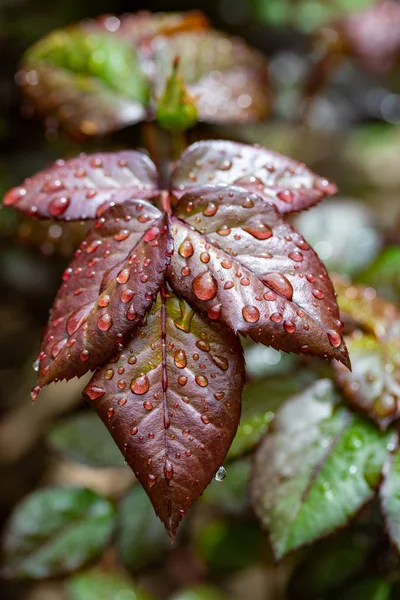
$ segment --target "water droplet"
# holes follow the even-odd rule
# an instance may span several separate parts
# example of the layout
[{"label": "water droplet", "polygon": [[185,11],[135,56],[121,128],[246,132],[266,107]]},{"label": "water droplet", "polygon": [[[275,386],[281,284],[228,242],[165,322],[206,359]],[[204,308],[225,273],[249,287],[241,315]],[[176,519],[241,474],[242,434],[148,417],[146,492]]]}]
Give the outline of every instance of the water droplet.
[{"label": "water droplet", "polygon": [[57,198],[54,198],[49,204],[49,211],[52,216],[57,217],[55,216],[60,216],[65,213],[70,203],[70,199],[67,197],[61,197]]},{"label": "water droplet", "polygon": [[153,404],[149,401],[145,401],[144,403],[143,401],[143,407],[146,409],[144,410],[151,411],[153,408]]},{"label": "water droplet", "polygon": [[294,252],[289,253],[288,256],[290,259],[296,262],[301,262],[305,259],[304,258],[301,252],[294,251]]},{"label": "water droplet", "polygon": [[114,235],[114,239],[117,241],[123,241],[127,239],[129,237],[130,233],[127,229],[123,229],[118,233]]},{"label": "water droplet", "polygon": [[185,239],[180,246],[178,251],[180,255],[184,258],[189,258],[193,255],[194,251],[194,248],[192,243],[189,239]]},{"label": "water droplet", "polygon": [[130,275],[130,269],[128,268],[124,268],[118,273],[117,277],[117,281],[119,284],[123,284],[127,283],[128,280]]},{"label": "water droplet", "polygon": [[211,307],[210,307],[207,313],[208,318],[215,321],[220,319],[222,312],[222,306],[221,304],[217,304]]},{"label": "water droplet", "polygon": [[228,360],[226,358],[216,355],[211,357],[213,361],[221,370],[226,371],[228,370],[229,366]]},{"label": "water droplet", "polygon": [[99,300],[98,301],[98,305],[103,308],[108,306],[111,299],[109,295],[107,294],[100,296]]},{"label": "water droplet", "polygon": [[186,385],[187,381],[187,377],[181,375],[178,377],[178,381],[179,385],[183,386]]},{"label": "water droplet", "polygon": [[88,360],[89,358],[89,351],[85,349],[80,353],[80,359],[84,362]]},{"label": "water droplet", "polygon": [[202,375],[199,375],[195,377],[195,379],[196,383],[201,387],[207,387],[208,385],[208,380],[206,376]]},{"label": "water droplet", "polygon": [[120,299],[122,303],[127,303],[130,301],[131,301],[135,294],[134,291],[128,288],[128,289],[123,290],[120,295]]},{"label": "water droplet", "polygon": [[313,289],[312,292],[313,296],[318,299],[322,299],[324,298],[324,294],[321,290],[317,289]]},{"label": "water droplet", "polygon": [[247,227],[243,228],[243,230],[250,234],[253,237],[259,240],[263,240],[268,239],[273,236],[272,230],[269,226],[263,223],[259,223],[257,226]]},{"label": "water droplet", "polygon": [[[262,282],[279,294],[283,296],[289,300],[291,300],[293,296],[293,288],[290,282],[285,276],[280,273],[276,272],[270,272],[272,273],[267,273],[261,277]],[[271,299],[276,299],[276,295],[275,297]]]},{"label": "water droplet", "polygon": [[277,197],[284,202],[289,204],[293,202],[294,198],[294,194],[289,190],[285,190],[278,193],[277,192]]},{"label": "water droplet", "polygon": [[142,395],[149,391],[149,380],[147,376],[147,375],[142,374],[136,379],[131,382],[131,388],[132,392],[138,395]]},{"label": "water droplet", "polygon": [[330,342],[333,347],[338,348],[341,344],[341,337],[339,333],[337,331],[333,330],[329,330],[327,334]]},{"label": "water droplet", "polygon": [[160,233],[160,231],[158,227],[157,226],[153,226],[147,231],[143,237],[143,238],[145,242],[149,242],[153,241],[157,238]]},{"label": "water droplet", "polygon": [[148,478],[148,484],[150,488],[154,486],[156,482],[156,478],[153,474],[149,474],[147,480]]},{"label": "water droplet", "polygon": [[167,459],[165,462],[164,469],[164,473],[165,477],[169,482],[173,477],[174,471],[172,463]]},{"label": "water droplet", "polygon": [[105,390],[95,385],[91,385],[86,388],[86,393],[87,395],[92,401],[97,399],[101,397],[105,394]]},{"label": "water droplet", "polygon": [[219,482],[223,481],[226,477],[227,476],[227,472],[225,468],[222,466],[220,466],[215,475],[215,480]]},{"label": "water droplet", "polygon": [[101,315],[98,320],[97,323],[98,328],[102,331],[106,331],[110,329],[112,325],[112,319],[110,315],[106,313],[106,314]]},{"label": "water droplet", "polygon": [[209,262],[210,258],[210,256],[207,252],[203,252],[200,254],[200,258],[201,262],[205,263],[205,264]]},{"label": "water droplet", "polygon": [[225,259],[221,261],[221,265],[224,269],[228,269],[232,268],[232,262],[228,260]]},{"label": "water droplet", "polygon": [[203,215],[206,216],[213,216],[217,213],[218,207],[215,203],[211,202],[210,202],[203,211]]},{"label": "water droplet", "polygon": [[186,353],[182,350],[176,350],[174,356],[174,361],[176,366],[181,369],[186,367],[187,361]]},{"label": "water droplet", "polygon": [[201,300],[209,300],[215,297],[217,290],[217,285],[216,281],[210,272],[208,271],[201,273],[193,279],[192,286],[194,292],[197,297]]},{"label": "water droplet", "polygon": [[275,312],[270,316],[270,320],[275,323],[278,323],[282,321],[283,317],[281,313]]},{"label": "water droplet", "polygon": [[209,420],[208,416],[204,415],[201,415],[201,421],[205,424],[209,424],[210,421]]},{"label": "water droplet", "polygon": [[251,198],[247,197],[243,202],[241,206],[244,208],[252,208],[254,207],[254,203]]},{"label": "water droplet", "polygon": [[286,332],[293,334],[296,330],[296,325],[290,320],[286,320],[283,322],[283,326]]},{"label": "water droplet", "polygon": [[35,359],[37,360],[33,361],[32,366],[34,371],[37,372],[39,371],[39,359]]},{"label": "water droplet", "polygon": [[250,305],[247,305],[243,307],[242,312],[243,317],[246,321],[250,323],[254,323],[258,321],[260,317],[260,313],[258,309],[254,306]]},{"label": "water droplet", "polygon": [[33,387],[31,391],[31,396],[32,402],[36,402],[35,401],[41,390],[40,386],[37,385]]}]

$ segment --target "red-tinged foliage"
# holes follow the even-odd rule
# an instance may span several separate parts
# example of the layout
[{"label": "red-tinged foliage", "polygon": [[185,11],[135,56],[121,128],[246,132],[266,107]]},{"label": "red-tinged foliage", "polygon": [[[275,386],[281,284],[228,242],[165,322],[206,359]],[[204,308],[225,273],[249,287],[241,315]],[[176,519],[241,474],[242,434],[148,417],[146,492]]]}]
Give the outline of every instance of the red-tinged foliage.
[{"label": "red-tinged foliage", "polygon": [[240,343],[236,336],[220,324],[214,323],[194,312],[188,304],[168,292],[159,296],[142,328],[116,359],[97,372],[85,390],[85,394],[110,431],[128,463],[140,481],[152,501],[155,511],[163,522],[170,536],[174,538],[178,524],[192,504],[203,491],[223,461],[235,434],[239,422],[241,393],[244,383],[244,365]]},{"label": "red-tinged foliage", "polygon": [[183,195],[176,208],[172,223],[175,251],[168,270],[172,288],[200,311],[207,311],[209,318],[224,321],[237,333],[251,336],[254,340],[288,352],[300,352],[333,357],[349,366],[348,356],[340,332],[341,325],[333,287],[324,267],[315,253],[304,240],[277,212],[273,205],[265,203],[260,197],[239,188],[211,186]]},{"label": "red-tinged foliage", "polygon": [[74,158],[66,161],[60,160],[50,167],[25,180],[22,185],[14,188],[7,193],[4,200],[5,206],[12,206],[30,216],[68,220],[92,219],[100,215],[112,204],[117,204],[134,199],[153,198],[157,193],[158,174],[155,165],[144,154],[134,151],[123,151],[114,153],[101,153]]},{"label": "red-tinged foliage", "polygon": [[303,164],[277,153],[258,146],[254,146],[223,140],[218,141],[201,141],[188,147],[178,161],[172,176],[172,189],[178,197],[189,189],[211,184],[233,185],[243,187],[275,205],[281,214],[291,213],[305,209],[317,203],[325,197],[336,192],[336,185],[316,175]]},{"label": "red-tinged foliage", "polygon": [[71,379],[97,367],[123,348],[124,344],[132,334],[151,305],[164,280],[164,271],[172,253],[172,243],[167,224],[167,215],[163,215],[152,205],[137,201],[132,201],[112,208],[97,221],[77,251],[74,259],[63,275],[64,281],[57,295],[43,339],[40,352],[38,385],[43,386],[56,379]]},{"label": "red-tinged foliage", "polygon": [[[333,287],[318,256],[280,214],[308,207],[335,189],[300,164],[262,148],[217,141],[196,144],[187,150],[172,173],[170,190],[157,190],[157,170],[150,160],[134,152],[80,157],[26,180],[23,194],[12,189],[6,202],[31,215],[49,217],[51,203],[59,197],[52,187],[62,185],[69,194],[70,205],[56,217],[63,219],[99,216],[67,270],[53,308],[39,358],[39,381],[32,394],[35,398],[42,385],[98,368],[85,393],[98,411],[149,496],[172,538],[183,514],[200,495],[223,460],[238,426],[244,367],[238,333],[287,352],[306,353],[336,359],[349,367],[349,359],[343,339]],[[142,198],[147,195],[162,198],[163,209],[174,203],[172,214],[166,214]]]}]

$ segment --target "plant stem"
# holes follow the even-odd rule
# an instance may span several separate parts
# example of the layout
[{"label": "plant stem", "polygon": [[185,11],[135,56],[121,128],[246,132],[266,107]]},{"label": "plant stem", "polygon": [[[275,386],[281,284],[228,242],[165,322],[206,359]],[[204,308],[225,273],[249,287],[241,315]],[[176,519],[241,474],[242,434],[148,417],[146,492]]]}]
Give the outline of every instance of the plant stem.
[{"label": "plant stem", "polygon": [[159,160],[158,143],[156,127],[155,123],[149,122],[144,122],[142,127],[144,147],[149,151],[150,157],[157,167],[159,166]]},{"label": "plant stem", "polygon": [[188,145],[188,141],[186,132],[182,131],[182,132],[172,132],[173,150],[173,155],[174,159],[178,159]]}]

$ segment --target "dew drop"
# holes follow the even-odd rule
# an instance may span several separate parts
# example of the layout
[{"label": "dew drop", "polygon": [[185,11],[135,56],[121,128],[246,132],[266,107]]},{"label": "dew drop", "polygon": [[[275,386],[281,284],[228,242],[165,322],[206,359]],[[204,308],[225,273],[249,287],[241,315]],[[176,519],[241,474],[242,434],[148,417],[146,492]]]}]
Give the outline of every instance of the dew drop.
[{"label": "dew drop", "polygon": [[148,481],[148,485],[150,488],[154,486],[156,482],[156,478],[153,474],[149,474],[147,479]]},{"label": "dew drop", "polygon": [[202,375],[199,375],[195,377],[195,379],[196,383],[201,387],[207,387],[208,385],[208,380],[206,376]]},{"label": "dew drop", "polygon": [[149,391],[149,380],[147,376],[147,375],[142,374],[136,379],[131,382],[131,388],[132,392],[138,395],[142,395]]},{"label": "dew drop", "polygon": [[286,320],[283,322],[283,326],[286,332],[293,334],[296,330],[296,325],[290,320]]},{"label": "dew drop", "polygon": [[270,320],[275,323],[278,323],[282,321],[283,317],[281,313],[275,312],[270,316]]},{"label": "dew drop", "polygon": [[268,225],[261,223],[259,223],[259,225],[251,227],[243,228],[243,230],[250,234],[253,237],[259,240],[263,240],[268,239],[273,236],[272,230]]},{"label": "dew drop", "polygon": [[60,216],[65,213],[70,203],[70,199],[67,197],[60,197],[52,200],[49,204],[49,211],[52,216]]},{"label": "dew drop", "polygon": [[289,204],[293,202],[294,198],[294,194],[289,190],[285,190],[277,193],[277,197],[284,202]]},{"label": "dew drop", "polygon": [[173,477],[174,471],[172,463],[168,460],[166,460],[165,462],[164,469],[164,473],[165,477],[169,482]]},{"label": "dew drop", "polygon": [[122,303],[127,303],[130,301],[131,301],[135,294],[134,291],[128,288],[128,289],[123,290],[120,295],[120,299]]},{"label": "dew drop", "polygon": [[219,482],[223,481],[226,477],[227,476],[227,472],[225,468],[222,466],[220,466],[215,475],[215,480]]},{"label": "dew drop", "polygon": [[176,350],[174,356],[174,362],[177,367],[181,369],[186,367],[187,363],[187,359],[186,354],[183,350]]},{"label": "dew drop", "polygon": [[280,273],[276,272],[272,272],[266,274],[262,276],[261,280],[269,287],[280,295],[283,296],[289,300],[291,300],[293,296],[293,288],[290,282],[285,276]]},{"label": "dew drop", "polygon": [[193,255],[194,251],[194,248],[192,243],[189,239],[185,239],[180,246],[178,251],[180,255],[184,258],[189,258]]},{"label": "dew drop", "polygon": [[289,253],[288,256],[290,259],[296,262],[302,262],[304,258],[301,252],[294,251],[294,252]]},{"label": "dew drop", "polygon": [[95,400],[101,397],[105,394],[105,390],[99,387],[94,385],[91,385],[86,388],[86,393],[90,400]]},{"label": "dew drop", "polygon": [[209,418],[205,415],[201,415],[201,421],[205,424],[209,424]]},{"label": "dew drop", "polygon": [[313,289],[312,292],[313,296],[318,299],[322,299],[324,298],[324,294],[321,290],[317,289]]},{"label": "dew drop", "polygon": [[328,336],[328,338],[331,344],[334,348],[338,348],[341,344],[341,337],[339,333],[337,331],[333,330],[329,330],[327,334]]},{"label": "dew drop", "polygon": [[197,297],[201,300],[209,300],[215,297],[217,290],[217,285],[216,281],[210,272],[208,271],[201,273],[193,279],[192,286],[194,292]]},{"label": "dew drop", "polygon": [[200,258],[201,262],[205,263],[205,264],[209,262],[210,258],[210,256],[207,252],[203,252],[200,254]]},{"label": "dew drop", "polygon": [[101,315],[98,320],[97,323],[98,328],[102,331],[106,331],[110,329],[112,325],[112,320],[111,316],[108,313]]},{"label": "dew drop", "polygon": [[206,216],[213,216],[217,213],[218,207],[215,203],[212,202],[211,201],[203,211],[203,215]]},{"label": "dew drop", "polygon": [[247,305],[243,307],[242,312],[243,317],[246,321],[250,323],[254,323],[258,321],[260,317],[260,313],[258,309],[254,306],[250,305]]}]

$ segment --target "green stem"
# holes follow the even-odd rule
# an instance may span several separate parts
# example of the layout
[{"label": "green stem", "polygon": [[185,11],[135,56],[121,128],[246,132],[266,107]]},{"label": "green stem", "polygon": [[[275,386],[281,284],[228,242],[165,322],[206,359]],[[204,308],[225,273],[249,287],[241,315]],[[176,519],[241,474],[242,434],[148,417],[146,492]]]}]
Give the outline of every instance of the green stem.
[{"label": "green stem", "polygon": [[172,132],[173,152],[173,157],[175,160],[179,158],[188,145],[187,133],[183,131],[181,132]]}]

